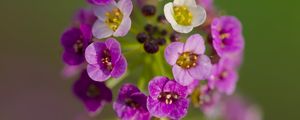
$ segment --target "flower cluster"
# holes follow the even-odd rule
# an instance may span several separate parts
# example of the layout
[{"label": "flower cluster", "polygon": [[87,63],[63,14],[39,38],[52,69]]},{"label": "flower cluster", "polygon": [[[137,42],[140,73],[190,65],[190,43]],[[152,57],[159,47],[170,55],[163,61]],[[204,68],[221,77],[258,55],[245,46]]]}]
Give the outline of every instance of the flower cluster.
[{"label": "flower cluster", "polygon": [[[153,0],[85,0],[91,7],[87,9],[82,9],[77,12],[72,21],[70,27],[66,29],[61,36],[61,44],[63,48],[62,59],[65,65],[63,72],[66,77],[75,76],[80,73],[79,79],[74,83],[73,88],[74,95],[83,103],[87,111],[92,117],[97,117],[105,105],[111,102],[117,117],[123,120],[178,119],[184,118],[187,114],[191,105],[197,108],[209,119],[244,120],[259,120],[260,116],[249,104],[245,104],[239,97],[231,96],[235,93],[238,80],[238,71],[243,61],[244,43],[244,38],[242,32],[242,26],[239,20],[235,17],[220,14],[214,5],[212,0],[173,0],[170,2]],[[117,98],[113,100],[113,94],[112,90],[117,84],[127,80],[127,78],[136,79],[136,84],[128,83],[124,83],[119,90],[117,94]],[[234,114],[237,110],[241,114]]]}]

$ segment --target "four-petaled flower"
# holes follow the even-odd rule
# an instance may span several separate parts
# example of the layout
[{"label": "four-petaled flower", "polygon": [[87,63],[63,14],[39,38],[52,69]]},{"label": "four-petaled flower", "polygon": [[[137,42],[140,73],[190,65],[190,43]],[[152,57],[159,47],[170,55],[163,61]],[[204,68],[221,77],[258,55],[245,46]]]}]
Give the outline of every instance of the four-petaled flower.
[{"label": "four-petaled flower", "polygon": [[186,98],[188,94],[187,91],[187,87],[179,84],[175,81],[174,80],[170,80],[166,77],[154,77],[149,83],[148,89],[149,91],[149,95],[147,99],[147,107],[152,116],[159,117],[167,117],[173,119],[178,119],[182,118],[187,114],[187,110],[189,105],[189,102],[187,98]]},{"label": "four-petaled flower", "polygon": [[111,102],[112,100],[112,93],[110,89],[106,87],[106,85],[102,82],[98,82],[91,79],[88,75],[86,71],[87,70],[83,70],[79,79],[79,80],[76,81],[73,86],[73,91],[76,96],[84,103],[86,110],[91,114],[89,115],[94,116],[99,113],[107,102]]},{"label": "four-petaled flower", "polygon": [[228,59],[224,58],[222,58],[219,62],[219,63],[213,65],[212,72],[212,73],[208,80],[210,81],[209,84],[212,88],[216,88],[219,92],[229,94],[227,95],[231,95],[234,92],[238,78],[238,75],[236,71],[234,63]]},{"label": "four-petaled flower", "polygon": [[88,74],[93,80],[98,81],[104,81],[111,77],[116,78],[118,78],[122,76],[125,72],[127,68],[127,62],[125,58],[122,54],[121,52],[120,43],[116,40],[113,38],[109,38],[104,42],[95,42],[91,44],[86,48],[85,55],[88,64],[87,68]]},{"label": "four-petaled flower", "polygon": [[117,114],[120,119],[125,120],[148,120],[150,119],[150,115],[147,109],[146,104],[147,96],[140,91],[137,87],[131,84],[125,84],[120,88],[118,97],[116,101],[115,103],[114,101],[113,107]]},{"label": "four-petaled flower", "polygon": [[81,24],[79,28],[75,27],[72,27],[66,30],[62,35],[61,39],[61,43],[64,49],[63,55],[62,57],[64,62],[69,65],[78,65],[84,62],[85,60],[84,56],[85,50],[92,38],[92,33],[91,35],[90,27],[87,25]]},{"label": "four-petaled flower", "polygon": [[242,27],[240,21],[236,18],[232,16],[223,16],[219,18],[214,18],[213,22],[212,20],[211,31],[213,42],[213,46],[216,51],[218,55],[222,57],[227,55],[230,54],[242,52],[244,48],[244,39],[242,33]]},{"label": "four-petaled flower", "polygon": [[94,12],[98,19],[93,26],[92,31],[93,35],[97,38],[100,39],[109,37],[113,35],[113,36],[117,37],[124,36],[127,34],[131,27],[131,22],[130,15],[132,11],[133,7],[131,0],[120,0],[118,3],[114,2],[114,1],[107,5],[96,6],[92,7],[94,8]]},{"label": "four-petaled flower", "polygon": [[211,72],[212,65],[210,60],[205,54],[204,56],[205,48],[204,41],[202,37],[198,34],[194,34],[188,38],[185,44],[180,42],[174,42],[169,45],[165,50],[165,58],[168,63],[169,64],[173,66],[172,69],[175,80],[182,85],[186,86],[193,82],[194,79],[199,80],[203,80],[209,77],[209,76]]},{"label": "four-petaled flower", "polygon": [[168,3],[164,6],[164,13],[167,20],[171,25],[174,30],[181,33],[188,33],[192,31],[194,27],[196,27],[204,23],[206,18],[206,12],[204,8],[199,5],[197,5],[195,0],[174,0],[172,4],[172,2]]}]

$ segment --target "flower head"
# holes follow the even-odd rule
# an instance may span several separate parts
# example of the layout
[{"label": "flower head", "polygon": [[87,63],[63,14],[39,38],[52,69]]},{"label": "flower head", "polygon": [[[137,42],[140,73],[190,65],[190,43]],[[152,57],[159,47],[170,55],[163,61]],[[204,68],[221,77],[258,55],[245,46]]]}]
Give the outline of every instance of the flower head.
[{"label": "flower head", "polygon": [[95,37],[99,39],[105,38],[113,35],[113,36],[117,37],[124,36],[127,34],[131,27],[131,22],[130,15],[132,11],[133,7],[131,0],[121,0],[117,3],[114,2],[114,1],[107,5],[98,6],[94,6],[94,12],[98,19],[95,23],[92,29],[92,32]]},{"label": "flower head", "polygon": [[117,114],[119,118],[120,118],[123,120],[148,120],[150,119],[150,115],[147,109],[146,104],[147,96],[140,91],[137,87],[131,84],[124,84],[121,88],[117,99],[113,106],[113,107]]},{"label": "flower head", "polygon": [[115,0],[87,0],[88,3],[95,5],[106,5],[111,3]]},{"label": "flower head", "polygon": [[192,83],[194,79],[198,80],[202,80],[207,78],[210,75],[212,66],[210,59],[205,55],[204,56],[205,48],[204,41],[202,37],[198,34],[196,34],[191,36],[187,39],[186,43],[176,42],[171,43],[165,50],[165,58],[168,63],[169,64],[173,66],[172,69],[175,80],[182,85],[186,86]]},{"label": "flower head", "polygon": [[73,91],[76,96],[83,102],[88,112],[93,116],[100,112],[103,107],[105,103],[113,101],[112,100],[112,93],[110,89],[106,87],[106,85],[102,82],[93,81],[88,75],[86,71],[87,70],[84,70],[81,75],[79,79],[79,80],[76,81],[73,86]]},{"label": "flower head", "polygon": [[206,13],[204,8],[203,8],[199,5],[197,5],[195,0],[174,0],[172,4],[172,2],[168,3],[164,6],[164,13],[167,20],[171,25],[174,30],[181,33],[187,33],[191,32],[193,28],[198,26],[204,23],[206,18]]},{"label": "flower head", "polygon": [[63,60],[66,64],[71,65],[78,65],[84,62],[85,60],[84,55],[85,49],[89,44],[92,38],[92,33],[91,35],[90,27],[87,25],[82,24],[81,26],[80,24],[80,28],[74,27],[72,27],[66,30],[63,34],[61,38],[61,43],[64,49],[63,56]]},{"label": "flower head", "polygon": [[97,17],[96,17],[91,9],[79,9],[76,13],[73,19],[75,25],[78,25],[83,24],[88,25],[92,27],[92,26],[95,22],[97,19]]},{"label": "flower head", "polygon": [[173,119],[179,119],[183,117],[187,114],[187,110],[189,105],[189,102],[187,98],[187,87],[183,86],[179,84],[175,81],[174,80],[170,80],[166,77],[154,77],[149,83],[148,89],[149,91],[149,96],[147,99],[147,107],[149,111],[153,116],[158,117],[167,117]]},{"label": "flower head", "polygon": [[213,41],[213,46],[219,56],[221,56],[221,57],[227,54],[237,53],[241,52],[244,48],[244,39],[242,33],[242,29],[240,21],[236,18],[232,16],[223,16],[219,18],[215,18],[212,22],[211,28],[211,32]]},{"label": "flower head", "polygon": [[219,63],[214,65],[213,67],[211,76],[209,77],[210,85],[212,88],[216,88],[219,92],[228,94],[228,95],[232,94],[235,90],[236,84],[238,79],[238,75],[237,73],[234,65],[233,62],[228,59],[222,58],[219,62]]},{"label": "flower head", "polygon": [[127,66],[127,62],[125,58],[122,54],[121,52],[120,43],[116,40],[113,38],[109,38],[104,42],[95,42],[91,44],[86,48],[85,57],[88,63],[87,69],[88,73],[88,74],[93,80],[98,81],[104,81],[111,77],[115,78],[119,78],[120,77],[125,73]]}]

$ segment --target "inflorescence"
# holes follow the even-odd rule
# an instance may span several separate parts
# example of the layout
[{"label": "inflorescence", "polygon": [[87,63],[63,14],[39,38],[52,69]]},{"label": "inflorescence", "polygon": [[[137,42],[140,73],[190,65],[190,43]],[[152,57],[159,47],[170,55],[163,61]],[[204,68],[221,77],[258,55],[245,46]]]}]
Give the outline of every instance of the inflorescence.
[{"label": "inflorescence", "polygon": [[[242,32],[242,26],[239,20],[233,16],[227,16],[220,13],[213,3],[213,0],[167,0],[165,1],[157,0],[85,0],[92,6],[91,9],[82,9],[78,11],[74,18],[70,27],[61,35],[61,44],[63,48],[62,59],[65,65],[63,72],[65,76],[74,76],[80,73],[78,80],[73,84],[73,92],[83,103],[87,111],[91,117],[97,116],[105,105],[113,101],[113,108],[118,118],[124,120],[177,119],[181,119],[185,117],[189,110],[190,104],[197,108],[209,119],[240,120],[259,120],[259,113],[253,110],[257,108],[244,101],[241,97],[236,95],[232,96],[235,93],[238,80],[238,71],[243,61],[244,47],[244,38]],[[113,99],[113,94],[112,89],[119,83],[124,82],[129,75],[136,80],[136,84],[123,83],[120,88],[116,99]],[[238,110],[239,114],[234,114]]]}]

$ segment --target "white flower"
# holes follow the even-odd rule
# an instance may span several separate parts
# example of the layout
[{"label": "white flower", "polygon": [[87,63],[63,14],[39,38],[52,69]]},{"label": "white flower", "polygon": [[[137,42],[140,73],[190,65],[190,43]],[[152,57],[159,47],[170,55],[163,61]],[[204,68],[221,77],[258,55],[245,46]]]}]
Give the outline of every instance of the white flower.
[{"label": "white flower", "polygon": [[131,27],[131,22],[130,15],[132,11],[133,7],[131,0],[121,0],[117,3],[114,1],[111,3],[107,5],[101,5],[93,6],[93,8],[95,16],[97,16],[98,20],[94,23],[92,30],[93,35],[97,38],[100,39],[109,37],[113,35],[113,36],[117,37],[124,36],[127,34]]},{"label": "white flower", "polygon": [[167,20],[171,25],[174,30],[181,33],[187,33],[191,32],[193,28],[198,26],[204,23],[206,18],[206,12],[204,8],[198,5],[197,5],[195,0],[174,0],[172,4],[172,2],[168,3],[164,6],[164,13]]}]

